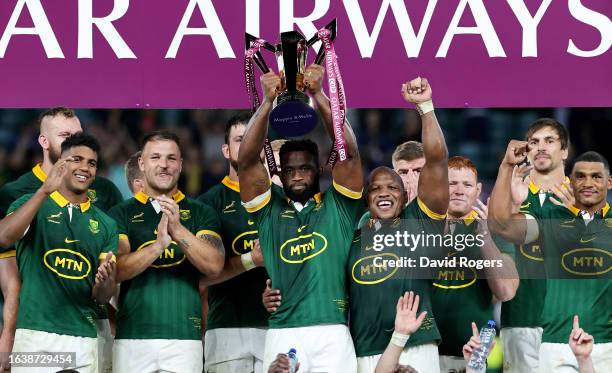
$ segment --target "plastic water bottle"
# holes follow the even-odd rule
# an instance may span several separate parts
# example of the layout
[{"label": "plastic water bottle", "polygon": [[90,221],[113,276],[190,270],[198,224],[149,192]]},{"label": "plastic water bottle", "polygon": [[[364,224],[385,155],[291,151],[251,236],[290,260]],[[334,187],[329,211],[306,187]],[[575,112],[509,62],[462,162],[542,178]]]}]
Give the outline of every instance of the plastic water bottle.
[{"label": "plastic water bottle", "polygon": [[480,347],[473,352],[471,357],[468,363],[468,367],[474,371],[479,372],[486,372],[486,363],[487,357],[490,352],[491,346],[493,342],[496,335],[495,324],[494,320],[489,320],[486,326],[481,328],[480,335]]},{"label": "plastic water bottle", "polygon": [[295,348],[291,348],[287,354],[288,358],[289,358],[290,368],[290,373],[295,373],[297,368],[298,360],[296,353],[296,349]]}]

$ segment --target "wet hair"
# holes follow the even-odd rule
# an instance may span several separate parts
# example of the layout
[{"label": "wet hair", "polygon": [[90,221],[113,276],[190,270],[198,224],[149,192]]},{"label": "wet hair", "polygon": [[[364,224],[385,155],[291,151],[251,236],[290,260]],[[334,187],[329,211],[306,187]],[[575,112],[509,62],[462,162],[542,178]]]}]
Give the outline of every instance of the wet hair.
[{"label": "wet hair", "polygon": [[540,118],[530,124],[526,134],[526,142],[538,131],[544,128],[549,127],[553,129],[557,134],[559,136],[559,140],[561,144],[561,149],[564,150],[569,147],[569,134],[566,128],[562,124],[555,120],[551,118]]},{"label": "wet hair", "polygon": [[239,125],[245,125],[245,126],[249,123],[251,116],[250,112],[240,112],[230,118],[226,124],[224,136],[225,144],[229,144],[229,137],[232,127]]}]

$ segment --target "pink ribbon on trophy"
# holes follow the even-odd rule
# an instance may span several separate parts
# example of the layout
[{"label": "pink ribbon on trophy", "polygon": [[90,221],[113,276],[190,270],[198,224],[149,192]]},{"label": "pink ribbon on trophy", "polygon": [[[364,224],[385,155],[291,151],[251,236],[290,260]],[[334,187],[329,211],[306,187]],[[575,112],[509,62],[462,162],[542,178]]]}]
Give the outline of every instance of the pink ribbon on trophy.
[{"label": "pink ribbon on trophy", "polygon": [[328,161],[329,164],[333,166],[337,159],[343,161],[347,159],[346,148],[346,142],[344,134],[344,124],[346,113],[346,101],[343,84],[337,60],[337,58],[331,38],[331,30],[324,28],[317,32],[317,36],[322,42],[325,49],[325,66],[328,79],[328,85],[330,97],[330,104],[332,117],[334,138],[334,145]]},{"label": "pink ribbon on trophy", "polygon": [[[244,66],[246,87],[251,107],[251,112],[254,113],[261,104],[258,92],[256,87],[253,63],[255,57],[259,52],[261,48],[266,42],[264,39],[256,39],[251,43],[251,47],[245,52],[245,57]],[[264,144],[264,152],[269,172],[271,176],[277,174],[278,170],[271,145],[269,139],[266,137]],[[267,69],[264,63],[259,67]],[[269,71],[264,71],[262,72],[266,73]]]}]

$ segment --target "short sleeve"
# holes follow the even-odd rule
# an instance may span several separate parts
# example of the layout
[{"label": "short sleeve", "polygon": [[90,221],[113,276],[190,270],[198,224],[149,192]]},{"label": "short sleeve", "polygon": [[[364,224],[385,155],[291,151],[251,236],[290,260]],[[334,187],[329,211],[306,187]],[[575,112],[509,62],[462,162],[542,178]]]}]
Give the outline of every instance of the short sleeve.
[{"label": "short sleeve", "polygon": [[197,220],[195,224],[196,231],[195,234],[197,237],[201,237],[205,235],[209,235],[214,236],[221,239],[221,223],[220,218],[217,212],[211,207],[200,202],[196,202],[196,207],[198,211],[197,215]]},{"label": "short sleeve", "polygon": [[127,239],[127,228],[126,213],[126,209],[121,205],[117,205],[112,208],[108,211],[108,215],[112,218],[116,225],[117,236],[121,239]]},{"label": "short sleeve", "polygon": [[[352,235],[359,221],[359,217],[364,213],[364,203],[362,197],[362,192],[354,192],[334,182],[325,194],[329,193],[337,209],[344,232],[348,235]],[[326,199],[327,195],[323,197]]]},{"label": "short sleeve", "polygon": [[117,227],[117,225],[114,220],[108,218],[108,228],[106,233],[104,242],[100,250],[99,255],[99,260],[101,261],[105,259],[108,252],[113,252],[113,260],[116,260],[118,253],[118,241],[119,237]]}]

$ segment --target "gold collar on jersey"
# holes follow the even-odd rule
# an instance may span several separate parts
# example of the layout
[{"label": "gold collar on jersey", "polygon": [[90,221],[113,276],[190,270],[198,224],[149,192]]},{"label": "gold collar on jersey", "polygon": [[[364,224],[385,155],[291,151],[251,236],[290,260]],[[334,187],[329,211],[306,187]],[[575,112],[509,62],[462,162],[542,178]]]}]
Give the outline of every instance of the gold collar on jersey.
[{"label": "gold collar on jersey", "polygon": [[[541,189],[541,188],[531,181],[530,180],[529,187],[529,191],[534,195],[539,193]],[[570,179],[566,176],[564,180],[565,183],[569,183],[570,181]]]},{"label": "gold collar on jersey", "polygon": [[[600,211],[596,212],[596,214],[600,212],[601,212],[601,216],[604,218],[606,217],[610,209],[610,207],[609,203],[606,203],[605,205]],[[574,206],[572,206],[568,209],[576,216],[579,216],[582,212],[583,211]]]},{"label": "gold collar on jersey", "polygon": [[[149,201],[150,198],[151,197],[142,191],[140,191],[133,197],[140,202],[140,203],[145,204]],[[177,191],[172,197],[175,202],[178,203],[184,199],[185,195],[179,190],[177,190]]]},{"label": "gold collar on jersey", "polygon": [[[57,191],[51,193],[50,197],[56,204],[63,208],[70,204],[70,201],[68,200],[62,195]],[[88,199],[86,202],[78,204],[81,212],[86,212],[91,206],[91,202],[88,197]]]},{"label": "gold collar on jersey", "polygon": [[[321,192],[317,192],[310,200],[309,198],[309,201],[313,199],[314,199],[316,205],[320,204],[322,199],[322,194]],[[293,201],[288,197],[286,197],[286,199],[289,204],[292,202],[296,203]],[[306,205],[308,202],[307,200],[307,202]]]}]

